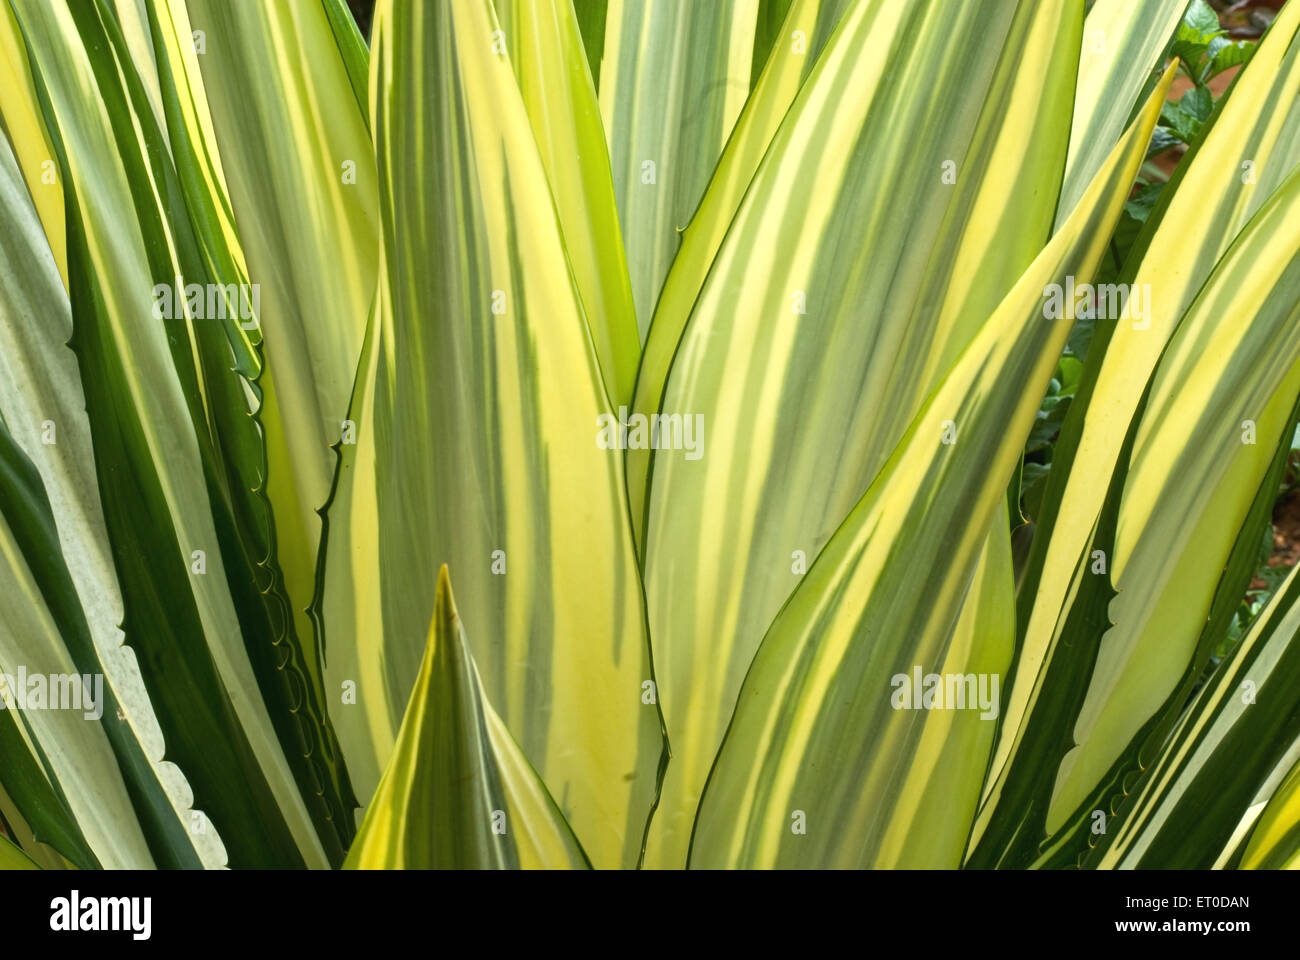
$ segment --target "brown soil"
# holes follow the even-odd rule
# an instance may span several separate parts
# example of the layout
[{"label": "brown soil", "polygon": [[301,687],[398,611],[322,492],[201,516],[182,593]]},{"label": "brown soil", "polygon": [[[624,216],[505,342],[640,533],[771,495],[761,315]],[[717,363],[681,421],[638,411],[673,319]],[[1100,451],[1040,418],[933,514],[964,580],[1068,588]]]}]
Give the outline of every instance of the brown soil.
[{"label": "brown soil", "polygon": [[[1293,491],[1275,505],[1273,514],[1274,536],[1274,551],[1266,564],[1270,567],[1283,567],[1288,568],[1300,561],[1300,489]],[[1251,583],[1251,589],[1261,589],[1267,586],[1261,578],[1254,578]]]}]

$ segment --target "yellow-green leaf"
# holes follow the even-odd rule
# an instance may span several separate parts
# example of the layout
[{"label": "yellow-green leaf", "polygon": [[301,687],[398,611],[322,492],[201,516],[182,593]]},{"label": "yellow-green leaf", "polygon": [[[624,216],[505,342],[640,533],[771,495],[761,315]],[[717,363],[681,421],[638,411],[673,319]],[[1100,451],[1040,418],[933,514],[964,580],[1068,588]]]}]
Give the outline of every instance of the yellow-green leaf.
[{"label": "yellow-green leaf", "polygon": [[[796,0],[789,10],[781,33],[791,41],[777,44],[750,95],[714,171],[699,206],[682,235],[680,247],[667,276],[647,334],[636,385],[636,410],[645,413],[659,410],[666,379],[681,336],[708,272],[754,175],[784,117],[848,5],[848,0]],[[649,450],[629,450],[627,456],[628,482],[636,533],[640,537],[650,456]]]},{"label": "yellow-green leaf", "polygon": [[680,232],[691,220],[748,94],[758,0],[711,0],[707,3],[672,0],[610,0],[606,17],[600,83],[600,104],[610,151],[614,187],[642,341],[645,337],[663,281],[678,250]]},{"label": "yellow-green leaf", "polygon": [[587,866],[586,858],[559,810],[487,700],[455,606],[446,566],[439,571],[434,611],[423,660],[392,755],[344,866],[359,869],[579,868]]},{"label": "yellow-green leaf", "polygon": [[1137,103],[1187,5],[1186,0],[1158,0],[1138,3],[1133,0],[1097,0],[1088,12],[1083,31],[1068,160],[1055,222],[1062,225],[1124,129],[1131,107]]},{"label": "yellow-green leaf", "polygon": [[39,869],[35,863],[17,846],[8,838],[0,833],[0,870],[26,870]]},{"label": "yellow-green leaf", "polygon": [[[372,57],[373,112],[383,225],[379,297],[353,411],[357,443],[343,446],[340,488],[330,508],[323,595],[328,685],[356,680],[360,711],[344,705],[335,715],[345,747],[369,742],[380,766],[417,672],[438,568],[443,562],[456,571],[459,600],[485,690],[597,866],[635,866],[654,797],[663,743],[653,686],[639,575],[629,526],[621,452],[599,447],[600,416],[612,416],[538,148],[509,58],[493,42],[497,26],[491,0],[454,0],[436,4],[380,3]],[[329,657],[356,643],[356,673],[340,675]],[[359,795],[370,788],[350,762]]]},{"label": "yellow-green leaf", "polygon": [[[1076,820],[1077,809],[1178,685],[1192,656],[1212,591],[1238,528],[1226,528],[1242,517],[1285,419],[1285,327],[1241,323],[1267,305],[1274,322],[1284,322],[1289,279],[1274,299],[1269,286],[1237,289],[1236,282],[1273,283],[1286,272],[1292,241],[1256,234],[1257,264],[1243,252],[1221,266],[1225,253],[1300,161],[1300,49],[1293,41],[1300,24],[1300,6],[1284,9],[1218,109],[1200,143],[1183,161],[1121,278],[1143,299],[1124,316],[1098,325],[1103,334],[1080,395],[1063,427],[1021,596],[1023,638],[977,831],[997,820],[987,853],[996,860],[1005,837],[1020,836],[1029,850],[1038,844],[1018,823],[1051,798],[1050,829]],[[1079,683],[1074,667],[1056,666],[1066,628],[1077,629],[1087,613],[1075,607],[1079,589],[1098,564],[1095,549],[1103,549],[1106,576],[1127,590],[1100,628],[1119,624],[1107,639],[1080,723],[1061,712],[1075,695],[1043,693],[1047,681]],[[1057,744],[1061,723],[1080,747],[1061,770],[1045,775],[1038,765],[1056,760],[1022,744],[1038,736]],[[1113,551],[1095,542],[1109,490],[1121,483]],[[1258,446],[1241,442],[1242,420],[1257,421]],[[1132,433],[1134,470],[1122,474],[1120,458]],[[1148,383],[1158,384],[1139,425],[1135,426]],[[1178,464],[1199,479],[1195,485],[1168,471]],[[1077,642],[1065,649],[1064,660],[1074,663],[1084,648]],[[1218,264],[1225,283],[1202,290]],[[1250,367],[1250,355],[1271,357],[1267,367]],[[1155,477],[1159,491],[1179,491],[1162,510]],[[1196,383],[1180,386],[1179,377],[1195,374]],[[1176,329],[1181,340],[1178,349],[1168,347]]]},{"label": "yellow-green leaf", "polygon": [[554,197],[563,238],[610,399],[615,405],[630,403],[640,350],[632,292],[620,231],[603,125],[572,5],[568,0],[496,0],[496,8],[520,89]]},{"label": "yellow-green leaf", "polygon": [[[224,211],[237,235],[249,282],[257,285],[266,372],[258,382],[265,396],[260,417],[266,432],[267,494],[274,509],[277,555],[294,607],[297,632],[306,639],[313,634],[304,610],[313,590],[320,532],[318,510],[328,497],[336,461],[328,447],[347,432],[347,408],[377,277],[378,221],[374,159],[363,106],[355,95],[349,60],[336,40],[335,27],[322,0],[279,0],[273,3],[230,3],[225,0],[157,0],[161,18],[181,41],[168,53],[181,86],[182,105],[192,108],[194,140],[230,208]],[[311,658],[312,681],[318,685],[316,657]],[[204,52],[184,44],[194,35]]]},{"label": "yellow-green leaf", "polygon": [[[873,480],[934,385],[1048,240],[1065,158],[1081,7],[1070,4],[935,5],[874,0],[849,7],[779,126],[732,218],[717,210],[729,222],[697,296],[684,291],[674,306],[689,312],[660,396],[639,396],[636,416],[693,429],[676,448],[629,452],[650,457],[642,544],[651,633],[672,757],[649,839],[647,864],[681,866],[701,790],[758,642],[804,572]],[[734,184],[724,177],[713,184],[729,196]],[[701,241],[700,256],[712,255],[712,241]],[[978,29],[985,42],[967,42]]]},{"label": "yellow-green leaf", "polygon": [[1183,713],[1161,750],[1147,764],[1135,783],[1130,776],[1122,803],[1089,815],[1090,826],[1100,825],[1105,831],[1092,830],[1090,841],[1097,846],[1084,865],[1104,869],[1210,869],[1232,865],[1234,851],[1253,826],[1253,851],[1247,850],[1242,865],[1263,865],[1262,847],[1277,845],[1295,823],[1286,824],[1292,786],[1282,783],[1300,747],[1300,648],[1300,579],[1294,570]]},{"label": "yellow-green leaf", "polygon": [[1297,764],[1269,801],[1252,834],[1240,864],[1241,869],[1300,869],[1300,764]]},{"label": "yellow-green leaf", "polygon": [[[907,689],[900,680],[940,670],[952,649],[953,629],[990,524],[1005,505],[1004,493],[1036,414],[1038,399],[1069,333],[1070,322],[1044,320],[1040,304],[1045,284],[1069,274],[1090,274],[1099,262],[1156,120],[1164,91],[1162,84],[1122,140],[1071,217],[1015,285],[926,403],[870,488],[829,543],[765,636],[739,694],[737,706],[704,793],[692,839],[690,865],[770,867],[920,865],[888,830],[891,824],[905,825],[932,866],[960,857],[964,836],[942,856],[906,807],[915,802],[916,788],[908,762],[914,758],[936,764],[931,776],[955,791],[953,808],[974,811],[982,765],[969,763],[959,785],[941,754],[917,752],[935,710],[907,709]],[[942,684],[967,710],[975,697],[985,725],[995,722],[997,696],[991,675]],[[942,821],[953,813],[936,805],[930,808]]]}]

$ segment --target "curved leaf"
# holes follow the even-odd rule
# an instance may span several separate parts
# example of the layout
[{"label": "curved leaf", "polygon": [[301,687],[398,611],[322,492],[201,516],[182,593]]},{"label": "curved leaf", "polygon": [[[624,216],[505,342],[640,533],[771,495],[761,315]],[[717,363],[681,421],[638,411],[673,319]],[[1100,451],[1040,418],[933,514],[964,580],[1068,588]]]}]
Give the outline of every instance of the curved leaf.
[{"label": "curved leaf", "polygon": [[[672,757],[659,810],[651,827],[647,863],[680,867],[703,784],[758,642],[805,569],[872,482],[928,394],[1048,239],[1063,164],[1081,8],[1072,4],[939,6],[876,0],[849,7],[776,132],[693,301],[658,407],[636,410],[642,416],[676,417],[694,430],[694,449],[651,449],[643,547],[647,604]],[[968,43],[978,29],[986,42]]]},{"label": "curved leaf", "polygon": [[607,148],[596,93],[586,69],[581,37],[569,0],[496,0],[496,7],[520,89],[553,194],[563,239],[607,390],[615,406],[631,401],[640,350],[635,309],[621,235]]},{"label": "curved leaf", "polygon": [[39,869],[35,863],[18,847],[2,834],[0,834],[0,870],[20,870]]},{"label": "curved leaf", "polygon": [[1297,764],[1274,794],[1261,815],[1240,863],[1241,869],[1295,869],[1300,867],[1300,764]]},{"label": "curved leaf", "polygon": [[[314,769],[322,757],[298,746],[315,731],[287,709],[302,674],[285,667],[286,601],[278,591],[260,482],[265,470],[246,382],[231,369],[232,357],[244,378],[254,374],[248,340],[230,315],[224,323],[198,322],[186,308],[160,312],[154,284],[209,278],[170,156],[116,23],[95,3],[61,11],[24,0],[15,7],[33,62],[41,103],[65,177],[74,349],[77,353],[95,448],[96,470],[125,610],[124,631],[139,660],[151,701],[167,737],[168,756],[181,764],[201,806],[217,825],[233,863],[326,863],[320,840],[344,824],[339,796]],[[270,714],[264,696],[281,699]]]},{"label": "curved leaf", "polygon": [[[1005,491],[1037,412],[1040,385],[1045,387],[1069,332],[1070,322],[1042,320],[1041,291],[1054,278],[1095,270],[1144,152],[1165,91],[1162,84],[1116,149],[1070,220],[1026,271],[927,401],[887,463],[771,625],[745,678],[732,719],[700,804],[689,857],[692,867],[846,867],[919,863],[891,831],[901,826],[918,839],[915,855],[934,865],[956,862],[965,844],[960,833],[947,851],[936,850],[912,815],[920,772],[907,766],[915,759],[934,764],[930,777],[955,789],[949,810],[930,805],[944,820],[963,806],[974,812],[983,764],[918,750],[933,712],[906,708],[904,679],[933,672],[952,653],[953,630],[990,523],[1005,506]],[[978,694],[982,724],[993,723],[999,698],[991,677],[969,677],[957,705],[967,707]],[[951,761],[967,764],[956,784]]]},{"label": "curved leaf", "polygon": [[[1246,225],[1300,160],[1300,142],[1286,132],[1300,117],[1300,45],[1292,42],[1300,25],[1300,7],[1282,12],[1249,66],[1244,70],[1153,216],[1124,276],[1148,300],[1140,317],[1100,323],[1078,399],[1072,404],[1057,444],[1035,541],[1020,592],[1022,641],[978,829],[997,819],[979,863],[987,865],[1005,855],[1012,836],[1027,845],[1020,855],[1031,856],[1039,840],[1021,826],[1025,816],[1039,816],[1052,796],[1052,825],[1078,821],[1075,807],[1099,788],[1101,779],[1188,671],[1216,581],[1272,451],[1290,404],[1277,394],[1279,366],[1248,370],[1245,357],[1270,337],[1285,337],[1286,288],[1266,301],[1270,316],[1248,341],[1246,326],[1222,318],[1252,316],[1263,308],[1269,287],[1236,292],[1227,277],[1265,274],[1274,280],[1288,271],[1289,240],[1278,247],[1257,230],[1253,244],[1266,258],[1258,265],[1244,252],[1223,267],[1223,284],[1202,292],[1202,286]],[[1163,425],[1179,385],[1175,372],[1162,377],[1165,399],[1139,420],[1144,393],[1176,328],[1183,338],[1176,364],[1188,371],[1212,336],[1224,352],[1206,356],[1196,385],[1200,397]],[[1153,596],[1129,593],[1106,617],[1103,598],[1087,598],[1095,549],[1105,550],[1111,581],[1122,571],[1148,523],[1154,532],[1128,581],[1139,592],[1141,576],[1167,584]],[[1105,712],[1109,719],[1085,750],[1091,756],[1065,792],[1058,791],[1056,757],[1047,749],[1023,749],[1027,740],[1079,743]],[[1120,467],[1129,442],[1136,458],[1151,439],[1166,465],[1147,469],[1143,483],[1178,489],[1179,504],[1153,518],[1153,497]],[[1133,696],[1102,703],[1118,679],[1113,668],[1142,649],[1138,662],[1158,672]],[[1082,726],[1071,732],[1090,678],[1099,630],[1123,619],[1120,632],[1109,635],[1107,654]],[[1214,431],[1214,441],[1243,454],[1214,461],[1191,431],[1199,419]],[[1113,547],[1097,537],[1108,495],[1119,535]],[[1245,447],[1232,432],[1245,418],[1258,421],[1259,446]],[[1178,484],[1179,477],[1166,474],[1181,449],[1198,483]],[[1176,580],[1166,554],[1154,567],[1148,551],[1160,551],[1159,540],[1184,568]],[[1182,603],[1176,584],[1191,572],[1201,579],[1185,581],[1200,605]],[[1162,599],[1159,617],[1134,611],[1135,603]],[[1232,508],[1219,515],[1214,492],[1231,491]],[[1083,630],[1092,640],[1061,644],[1067,630]],[[1202,548],[1181,509],[1195,509]],[[1071,688],[1043,695],[1048,678]],[[1184,317],[1198,293],[1204,300],[1193,318]],[[1170,644],[1158,629],[1182,625]],[[1146,624],[1151,630],[1143,644],[1136,639]],[[1234,397],[1233,389],[1253,390],[1246,398]],[[1209,584],[1199,596],[1192,583]],[[1135,676],[1122,682],[1132,692]]]},{"label": "curved leaf", "polygon": [[678,248],[680,231],[690,222],[749,92],[751,62],[759,0],[713,0],[705,3],[664,0],[609,0],[600,81],[600,103],[610,150],[614,186],[641,337],[644,341],[661,287]]},{"label": "curved leaf", "polygon": [[[1105,830],[1084,866],[1115,868],[1203,869],[1223,866],[1244,818],[1277,766],[1286,770],[1300,733],[1300,649],[1295,637],[1300,630],[1300,578],[1294,572],[1186,710],[1158,755],[1132,786],[1114,814],[1107,808]],[[1254,834],[1262,846],[1264,836],[1279,826],[1288,791],[1285,784],[1278,791],[1272,814],[1261,818]]]},{"label": "curved leaf", "polygon": [[1128,0],[1097,0],[1088,12],[1084,26],[1066,171],[1057,212],[1057,225],[1063,223],[1124,130],[1129,118],[1128,107],[1136,109],[1173,31],[1187,5],[1186,0],[1160,0],[1139,4]]},{"label": "curved leaf", "polygon": [[[781,33],[796,39],[775,47],[740,115],[696,211],[682,235],[680,247],[668,273],[648,331],[636,383],[635,409],[642,414],[659,411],[671,363],[698,295],[741,202],[783,119],[848,5],[848,0],[796,0],[788,13]],[[636,532],[641,539],[650,450],[627,451],[628,484]]]}]

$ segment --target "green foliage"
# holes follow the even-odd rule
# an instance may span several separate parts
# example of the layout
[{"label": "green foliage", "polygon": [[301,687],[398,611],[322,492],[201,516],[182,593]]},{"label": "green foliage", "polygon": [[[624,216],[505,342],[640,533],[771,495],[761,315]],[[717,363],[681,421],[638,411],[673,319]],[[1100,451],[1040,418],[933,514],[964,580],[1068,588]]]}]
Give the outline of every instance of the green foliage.
[{"label": "green foliage", "polygon": [[[1003,0],[936,8],[927,0],[726,0],[648,5],[587,0],[383,0],[367,45],[342,0],[77,2],[0,2],[0,679],[0,867],[627,868],[1277,866],[1300,856],[1295,750],[1300,734],[1300,579],[1273,554],[1275,507],[1300,483],[1300,4],[1287,5],[1260,44],[1232,42],[1207,3]],[[26,676],[105,680],[95,711],[13,689]],[[1231,695],[1247,679],[1269,694],[1246,710]],[[1236,67],[1234,84],[1216,101],[1209,82]],[[1178,70],[1192,86],[1168,100]]]}]

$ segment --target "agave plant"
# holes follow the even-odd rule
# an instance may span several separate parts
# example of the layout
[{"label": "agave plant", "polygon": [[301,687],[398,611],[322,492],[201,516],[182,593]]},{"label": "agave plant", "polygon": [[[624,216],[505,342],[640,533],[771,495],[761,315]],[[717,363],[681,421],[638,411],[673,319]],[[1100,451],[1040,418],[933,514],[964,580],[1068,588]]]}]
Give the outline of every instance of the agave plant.
[{"label": "agave plant", "polygon": [[[826,867],[1281,866],[1300,859],[1300,589],[1294,573],[1220,657],[1251,577],[1300,413],[1300,5],[1287,4],[1247,61],[1180,0],[735,0],[380,0],[368,42],[341,0],[5,0],[0,5],[0,374],[0,675],[0,867]],[[1190,48],[1239,70],[1121,257],[1115,237],[1178,71]],[[1024,451],[1066,360],[1077,382],[1026,523]],[[1063,357],[1081,323],[1094,329],[1086,355]]]}]

